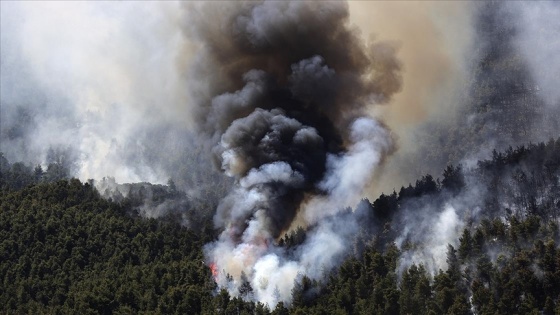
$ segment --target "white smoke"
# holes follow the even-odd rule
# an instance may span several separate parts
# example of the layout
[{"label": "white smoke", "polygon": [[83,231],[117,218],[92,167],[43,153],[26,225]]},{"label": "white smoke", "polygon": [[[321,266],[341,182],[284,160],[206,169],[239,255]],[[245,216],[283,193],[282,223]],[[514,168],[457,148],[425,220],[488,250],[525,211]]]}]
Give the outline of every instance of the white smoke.
[{"label": "white smoke", "polygon": [[[295,247],[291,253],[287,253],[285,248],[277,246],[269,231],[268,218],[264,210],[254,210],[269,202],[274,202],[260,184],[274,182],[282,182],[287,185],[298,186],[302,184],[304,178],[286,163],[278,162],[266,164],[257,169],[253,169],[240,179],[237,188],[222,202],[221,207],[228,207],[228,211],[218,211],[215,224],[226,228],[217,241],[206,246],[207,254],[218,269],[217,282],[220,287],[228,288],[230,294],[237,296],[243,283],[242,274],[246,276],[254,291],[250,298],[266,303],[272,308],[280,301],[290,303],[292,290],[299,275],[304,275],[313,279],[321,279],[328,271],[337,266],[349,251],[348,243],[358,229],[358,215],[339,215],[339,212],[349,205],[357,204],[381,160],[392,148],[392,141],[389,132],[375,120],[369,117],[359,117],[350,125],[350,138],[353,142],[346,153],[329,157],[326,175],[318,186],[329,193],[325,195],[315,196],[306,203],[301,211],[305,219],[302,223],[309,228],[304,243]],[[238,226],[229,224],[254,212],[238,241],[234,235],[240,232]],[[296,138],[306,134],[316,138],[316,132],[309,128],[303,128],[296,134]]]},{"label": "white smoke", "polygon": [[465,224],[460,211],[450,204],[446,204],[441,212],[434,217],[429,211],[423,211],[425,215],[420,218],[415,217],[414,222],[407,222],[402,234],[397,238],[396,243],[399,248],[403,247],[405,239],[412,239],[413,245],[412,249],[404,250],[400,258],[399,265],[399,269],[403,270],[409,267],[413,264],[423,264],[430,273],[435,274],[440,270],[448,269],[446,261],[448,249],[448,244],[458,248],[456,243],[457,237],[463,229]]},{"label": "white smoke", "polygon": [[350,138],[353,143],[344,155],[329,155],[327,162],[327,173],[324,179],[319,183],[319,187],[328,192],[327,196],[318,196],[312,199],[306,206],[303,212],[307,224],[314,224],[326,216],[332,215],[346,207],[354,205],[362,198],[364,190],[368,186],[375,174],[376,168],[385,156],[393,150],[393,142],[389,131],[377,121],[368,117],[360,117],[354,121],[350,128]]},{"label": "white smoke", "polygon": [[[182,17],[177,3],[135,2],[3,2],[1,6],[1,45],[2,53],[1,72],[2,150],[10,160],[36,164],[44,162],[46,153],[50,147],[70,149],[77,158],[74,175],[82,179],[112,176],[118,181],[139,181],[164,182],[169,178],[164,159],[153,156],[153,143],[158,141],[161,148],[169,149],[182,144],[180,139],[188,132],[185,126],[189,123],[188,98],[184,73],[189,48],[179,27]],[[19,112],[29,117],[28,124],[22,125]],[[21,132],[13,135],[14,128]]]}]

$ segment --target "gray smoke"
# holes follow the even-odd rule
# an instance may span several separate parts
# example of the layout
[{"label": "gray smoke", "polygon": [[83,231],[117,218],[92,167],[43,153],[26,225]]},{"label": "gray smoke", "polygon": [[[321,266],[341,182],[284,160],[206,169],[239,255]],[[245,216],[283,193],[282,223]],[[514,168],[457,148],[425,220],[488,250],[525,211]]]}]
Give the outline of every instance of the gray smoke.
[{"label": "gray smoke", "polygon": [[[199,130],[210,141],[215,143],[213,150],[216,163],[224,173],[236,179],[233,191],[219,204],[214,220],[216,227],[222,229],[219,240],[206,246],[206,255],[213,269],[217,269],[216,280],[221,287],[228,288],[231,294],[238,295],[243,281],[250,281],[254,291],[252,298],[273,306],[280,301],[290,302],[292,288],[299,272],[317,278],[334,266],[346,251],[345,241],[356,229],[356,223],[343,225],[332,218],[347,206],[357,202],[374,175],[377,167],[394,148],[392,135],[383,124],[367,114],[368,106],[388,102],[400,88],[400,64],[396,57],[396,48],[393,43],[383,42],[364,43],[355,29],[350,28],[347,4],[342,2],[291,2],[265,1],[221,4],[190,5],[186,8],[195,23],[191,35],[199,44],[198,61],[190,76],[209,78],[194,88],[193,95],[197,95]],[[284,233],[299,226],[310,229],[305,243],[290,255],[275,244]]]}]

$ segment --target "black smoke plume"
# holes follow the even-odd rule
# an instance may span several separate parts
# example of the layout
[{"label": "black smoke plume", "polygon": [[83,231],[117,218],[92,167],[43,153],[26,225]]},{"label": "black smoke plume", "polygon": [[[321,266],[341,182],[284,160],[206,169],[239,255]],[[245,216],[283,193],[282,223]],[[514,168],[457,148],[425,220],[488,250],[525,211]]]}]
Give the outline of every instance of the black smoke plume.
[{"label": "black smoke plume", "polygon": [[[320,226],[326,217],[335,214],[364,189],[373,175],[375,168],[393,148],[390,133],[381,123],[365,114],[368,105],[386,103],[400,88],[400,62],[395,58],[396,48],[392,43],[364,43],[355,29],[349,27],[347,3],[340,2],[290,2],[267,1],[227,4],[225,9],[222,3],[188,7],[195,21],[194,35],[199,42],[198,65],[190,75],[209,79],[194,88],[193,94],[198,96],[197,114],[200,132],[212,140],[215,163],[228,175],[237,179],[234,189],[219,205],[215,219],[216,227],[223,229],[220,239],[206,247],[208,259],[225,273],[217,278],[218,283],[236,294],[241,282],[251,279],[257,299],[274,304],[278,301],[272,293],[277,291],[281,300],[287,300],[296,274],[310,268],[321,269],[335,254],[325,255],[323,264],[305,265],[300,257],[287,257],[273,242],[295,224]],[[323,233],[337,235],[339,225],[323,223],[330,228],[316,228]],[[315,237],[310,238],[302,247],[314,248]],[[233,276],[233,283],[227,281],[226,272]],[[354,167],[361,164],[359,172]]]}]

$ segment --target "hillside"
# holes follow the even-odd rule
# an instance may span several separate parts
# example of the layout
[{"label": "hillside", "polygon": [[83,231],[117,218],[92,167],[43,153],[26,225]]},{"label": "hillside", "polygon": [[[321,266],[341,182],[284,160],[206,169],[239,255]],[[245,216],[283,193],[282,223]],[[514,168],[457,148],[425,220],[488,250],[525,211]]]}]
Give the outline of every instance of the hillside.
[{"label": "hillside", "polygon": [[18,191],[3,191],[0,201],[0,233],[2,257],[0,271],[2,278],[0,301],[3,313],[129,314],[141,312],[148,313],[159,312],[163,314],[173,312],[186,313],[201,312],[201,300],[210,300],[214,285],[202,260],[202,246],[206,240],[175,223],[144,219],[134,214],[129,207],[104,200],[93,187],[74,179],[33,185]]},{"label": "hillside", "polygon": [[[215,231],[204,229],[197,233],[179,225],[172,215],[158,220],[140,217],[128,198],[118,202],[105,200],[91,185],[74,179],[30,184],[22,189],[8,181],[21,165],[15,163],[2,172],[3,187],[0,202],[1,275],[0,302],[2,313],[121,314],[147,313],[206,314],[331,314],[469,314],[558,314],[560,310],[560,261],[558,220],[560,213],[560,138],[548,142],[494,153],[493,159],[479,162],[475,169],[468,170],[451,166],[446,169],[441,180],[428,175],[390,195],[383,195],[371,203],[365,199],[353,212],[344,212],[338,217],[353,216],[361,218],[360,230],[352,238],[352,249],[341,266],[332,270],[323,280],[313,280],[301,274],[292,292],[291,306],[281,302],[272,310],[260,303],[250,302],[252,287],[248,281],[237,298],[231,298],[226,290],[218,291],[203,256],[203,246],[214,238]],[[450,208],[454,209],[457,233],[448,234],[442,269],[436,253],[429,250],[432,239],[444,232],[428,228],[450,215]],[[289,249],[306,240],[305,231],[299,230],[279,240],[279,246]],[[480,198],[467,204],[465,196],[472,196],[475,189]],[[430,259],[417,253],[433,254]]]}]

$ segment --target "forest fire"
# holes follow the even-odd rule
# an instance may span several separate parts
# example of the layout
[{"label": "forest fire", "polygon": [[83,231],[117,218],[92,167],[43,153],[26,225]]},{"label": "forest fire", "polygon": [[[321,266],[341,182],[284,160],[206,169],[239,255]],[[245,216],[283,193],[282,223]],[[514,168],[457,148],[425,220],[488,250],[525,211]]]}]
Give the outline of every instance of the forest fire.
[{"label": "forest fire", "polygon": [[[388,102],[401,86],[400,63],[396,56],[397,47],[388,42],[363,43],[360,36],[348,25],[349,11],[346,3],[292,2],[271,2],[251,2],[246,5],[232,7],[225,21],[236,21],[231,27],[232,33],[215,32],[215,24],[202,21],[199,26],[206,45],[203,72],[213,71],[230,80],[224,87],[220,82],[209,81],[210,98],[200,101],[201,122],[199,128],[212,137],[214,160],[226,176],[232,177],[235,183],[228,195],[222,199],[216,210],[214,226],[222,231],[217,240],[205,246],[206,259],[220,266],[220,274],[215,275],[218,285],[236,297],[248,283],[253,289],[251,298],[274,306],[280,301],[289,302],[295,279],[299,274],[318,279],[326,269],[337,264],[337,256],[345,251],[344,239],[353,224],[332,218],[349,204],[356,204],[379,165],[394,149],[393,137],[387,127],[368,112],[369,105]],[[289,251],[273,242],[296,221],[302,220],[301,226],[313,226],[305,243]],[[325,14],[318,17],[315,12],[325,10]]]},{"label": "forest fire", "polygon": [[311,1],[283,0],[110,2],[96,1],[0,1],[0,228],[2,255],[0,262],[0,315],[35,313],[328,314],[560,314],[560,88],[560,1]]}]

